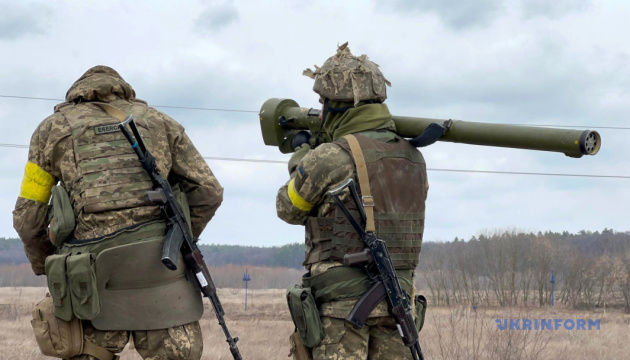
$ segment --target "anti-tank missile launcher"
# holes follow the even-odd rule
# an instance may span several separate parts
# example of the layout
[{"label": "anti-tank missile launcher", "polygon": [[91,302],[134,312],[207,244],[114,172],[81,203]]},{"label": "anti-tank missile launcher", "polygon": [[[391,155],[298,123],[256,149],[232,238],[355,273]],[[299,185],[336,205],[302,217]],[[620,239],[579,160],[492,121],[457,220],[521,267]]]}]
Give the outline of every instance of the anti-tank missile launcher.
[{"label": "anti-tank missile launcher", "polygon": [[[424,146],[436,141],[442,141],[478,145],[545,151],[560,152],[570,157],[580,158],[584,155],[596,155],[601,146],[601,137],[596,131],[586,130],[572,130],[542,127],[486,123],[413,117],[393,116],[398,135],[413,139],[414,145]],[[302,108],[294,101],[289,99],[271,98],[262,105],[260,112],[260,122],[264,143],[271,146],[278,146],[282,153],[290,153],[300,144],[307,142],[314,146],[320,143],[332,141],[321,131],[320,110],[316,109]]]}]

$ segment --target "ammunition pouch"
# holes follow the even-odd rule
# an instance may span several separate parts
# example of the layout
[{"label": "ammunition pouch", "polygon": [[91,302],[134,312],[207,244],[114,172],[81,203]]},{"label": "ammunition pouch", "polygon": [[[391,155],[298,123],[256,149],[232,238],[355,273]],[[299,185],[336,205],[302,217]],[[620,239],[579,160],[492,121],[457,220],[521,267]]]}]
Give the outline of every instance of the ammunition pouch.
[{"label": "ammunition pouch", "polygon": [[67,359],[82,354],[88,354],[100,360],[116,360],[119,358],[106,349],[90,343],[84,343],[82,323],[78,318],[74,317],[69,321],[59,319],[54,313],[54,299],[48,293],[46,298],[37,304],[33,310],[31,323],[39,349],[43,355],[48,356]]},{"label": "ammunition pouch", "polygon": [[427,305],[427,299],[422,295],[416,295],[414,299],[415,311],[416,312],[415,317],[415,325],[418,332],[422,330],[424,324]]},{"label": "ammunition pouch", "polygon": [[51,201],[52,207],[52,211],[51,215],[53,220],[50,226],[49,233],[49,237],[55,246],[60,247],[66,240],[70,238],[75,228],[76,222],[74,211],[67,192],[62,186],[58,185],[52,188],[52,197]]},{"label": "ammunition pouch", "polygon": [[318,345],[324,336],[322,325],[316,303],[310,288],[305,288],[300,285],[292,285],[287,288],[286,296],[292,319],[302,344],[307,347],[311,348]]},{"label": "ammunition pouch", "polygon": [[192,229],[190,209],[187,197],[182,185],[178,183],[174,185],[173,184],[172,188],[175,198],[181,208],[185,218],[190,231],[192,234]]},{"label": "ammunition pouch", "polygon": [[98,294],[96,290],[96,278],[94,266],[94,255],[89,253],[75,255],[69,254],[54,255],[47,257],[45,262],[48,286],[53,302],[54,313],[60,320],[69,321],[73,318],[73,315],[82,320],[92,320],[99,314],[100,308],[100,304]]},{"label": "ammunition pouch", "polygon": [[94,254],[88,253],[83,254],[71,255],[66,258],[66,273],[70,290],[70,296],[74,315],[81,320],[92,320],[100,313],[100,303],[98,293],[96,288],[95,259]]},{"label": "ammunition pouch", "polygon": [[67,282],[66,273],[66,259],[69,254],[64,254],[62,255],[52,255],[47,257],[45,261],[45,266],[48,288],[52,298],[52,303],[54,315],[58,318],[69,322],[73,317],[70,290]]},{"label": "ammunition pouch", "polygon": [[203,313],[203,305],[200,291],[194,281],[194,276],[187,270],[180,252],[177,270],[171,271],[160,262],[164,237],[160,235],[159,239],[147,240],[109,248],[100,252],[96,259],[97,288],[101,303],[100,315],[92,320],[93,326],[100,330],[150,330],[170,328],[199,320]]},{"label": "ammunition pouch", "polygon": [[290,344],[290,352],[288,356],[293,358],[295,360],[311,360],[313,359],[311,351],[302,343],[300,334],[296,331],[291,334],[289,338]]}]

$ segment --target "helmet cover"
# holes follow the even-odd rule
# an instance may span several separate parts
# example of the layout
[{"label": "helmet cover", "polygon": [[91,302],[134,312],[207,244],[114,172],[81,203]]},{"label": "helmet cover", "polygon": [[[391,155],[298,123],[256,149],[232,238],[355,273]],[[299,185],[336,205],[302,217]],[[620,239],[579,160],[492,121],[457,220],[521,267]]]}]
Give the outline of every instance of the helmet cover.
[{"label": "helmet cover", "polygon": [[351,53],[347,42],[338,47],[336,54],[326,60],[322,67],[315,66],[315,70],[307,69],[302,74],[315,79],[313,90],[321,96],[330,100],[357,104],[361,101],[373,101],[382,102],[387,98],[386,91],[386,85],[391,87],[391,83],[384,77],[377,64],[369,60],[366,54],[356,57]]}]

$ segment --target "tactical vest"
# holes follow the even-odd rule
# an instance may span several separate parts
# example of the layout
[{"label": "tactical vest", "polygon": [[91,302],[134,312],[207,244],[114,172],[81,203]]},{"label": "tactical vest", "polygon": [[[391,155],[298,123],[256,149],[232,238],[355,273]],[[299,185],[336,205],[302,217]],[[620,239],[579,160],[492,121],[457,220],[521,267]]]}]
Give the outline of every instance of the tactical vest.
[{"label": "tactical vest", "polygon": [[[118,127],[119,120],[111,116],[95,105],[83,105],[81,110],[69,108],[62,112],[71,128],[74,147],[74,154],[77,167],[77,180],[71,187],[71,197],[75,213],[94,213],[112,210],[117,210],[148,205],[144,196],[147,191],[152,189],[151,179],[141,166],[136,154]],[[151,150],[152,144],[150,134],[144,115],[148,108],[144,103],[134,102],[130,112],[136,114],[136,122],[140,129],[147,147]],[[89,106],[91,110],[86,110],[84,106]]]},{"label": "tactical vest", "polygon": [[[364,154],[374,205],[374,217],[377,236],[385,241],[391,255],[395,269],[415,269],[418,264],[424,226],[425,204],[427,189],[426,165],[421,153],[407,141],[397,136],[393,142],[384,142],[354,133]],[[345,254],[359,252],[364,249],[364,245],[344,215],[336,206],[332,205],[330,210],[325,217],[309,217],[306,224],[306,244],[308,249],[304,266],[325,260],[341,261]],[[352,155],[350,147],[344,138],[333,142]],[[344,202],[358,220],[358,212],[353,202],[349,199]]]},{"label": "tactical vest", "polygon": [[[168,225],[160,218],[159,206],[148,203],[145,199],[145,193],[152,188],[152,181],[141,165],[135,152],[118,126],[119,120],[95,103],[78,105],[64,104],[59,109],[72,130],[73,152],[67,152],[64,164],[76,165],[76,175],[68,178],[68,183],[64,184],[69,189],[75,214],[97,217],[99,223],[105,226],[105,235],[86,239],[74,239],[64,243],[53,260],[56,264],[54,272],[47,272],[49,278],[66,285],[57,286],[49,281],[49,289],[66,288],[71,300],[62,302],[69,297],[61,291],[53,295],[63,312],[91,322],[98,330],[146,330],[163,329],[197,321],[203,313],[203,305],[198,287],[193,283],[194,275],[185,265],[180,253],[177,271],[169,270],[159,262]],[[109,103],[125,114],[132,113],[147,148],[155,154],[151,134],[157,144],[162,135],[149,129],[151,117],[146,115],[149,109],[144,102],[119,100]],[[175,198],[183,209],[190,227],[189,207],[186,196],[179,185],[173,185]],[[141,206],[146,210],[154,209],[158,212],[154,215],[149,212],[132,213]],[[162,301],[169,296],[176,296],[177,302]]]}]

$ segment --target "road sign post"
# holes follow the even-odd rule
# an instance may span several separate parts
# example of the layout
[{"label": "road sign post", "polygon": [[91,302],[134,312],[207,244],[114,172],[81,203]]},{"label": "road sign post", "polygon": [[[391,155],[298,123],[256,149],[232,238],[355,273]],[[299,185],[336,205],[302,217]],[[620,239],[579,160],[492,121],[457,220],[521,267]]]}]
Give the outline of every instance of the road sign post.
[{"label": "road sign post", "polygon": [[246,271],[243,277],[243,281],[245,282],[245,290],[246,288],[245,297],[245,310],[247,310],[247,306],[248,288],[248,283],[251,279],[250,275],[248,274],[248,270],[246,267]]}]

